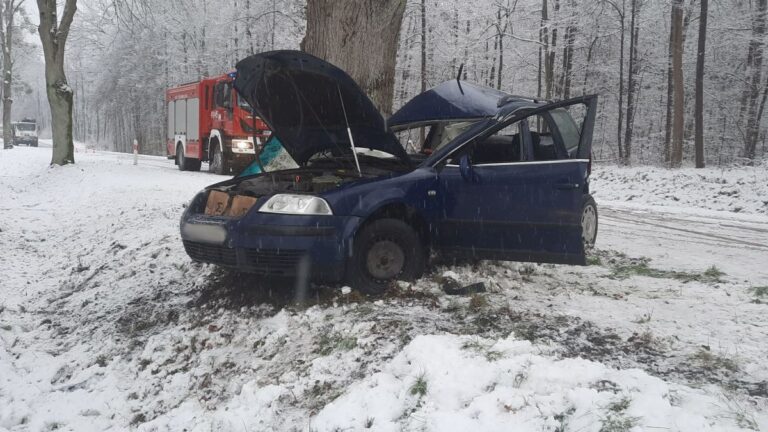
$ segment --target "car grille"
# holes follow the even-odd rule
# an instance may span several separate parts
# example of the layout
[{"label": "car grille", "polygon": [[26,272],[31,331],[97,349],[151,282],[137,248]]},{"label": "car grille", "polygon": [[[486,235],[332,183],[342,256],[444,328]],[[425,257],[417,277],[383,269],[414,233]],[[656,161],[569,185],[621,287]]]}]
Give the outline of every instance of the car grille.
[{"label": "car grille", "polygon": [[266,274],[281,275],[294,274],[299,263],[304,255],[305,251],[282,249],[278,250],[262,249],[246,249],[245,254],[248,266],[254,272]]},{"label": "car grille", "polygon": [[237,255],[235,249],[227,248],[222,246],[205,244],[196,242],[184,241],[184,246],[187,253],[193,260],[208,263],[223,265],[233,266],[237,265]]}]

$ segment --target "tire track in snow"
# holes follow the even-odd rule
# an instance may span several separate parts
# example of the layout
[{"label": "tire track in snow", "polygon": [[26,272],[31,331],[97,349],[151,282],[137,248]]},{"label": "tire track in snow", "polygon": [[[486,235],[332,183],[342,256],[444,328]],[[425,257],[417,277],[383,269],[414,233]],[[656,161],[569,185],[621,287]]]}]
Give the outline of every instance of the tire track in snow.
[{"label": "tire track in snow", "polygon": [[[615,208],[603,208],[601,214],[602,218],[615,223],[610,224],[617,227],[629,225],[650,227],[687,234],[686,240],[709,240],[708,244],[718,246],[725,246],[743,248],[764,252],[768,252],[768,229],[751,226],[730,224],[720,224],[714,217],[709,222],[706,217],[698,216],[688,219],[673,216],[663,213],[655,213],[645,212],[641,213]],[[669,236],[660,235],[658,230],[643,229],[652,233],[657,233],[656,237],[669,239]],[[716,230],[723,234],[716,234],[711,231]],[[749,224],[764,225],[755,222]]]}]

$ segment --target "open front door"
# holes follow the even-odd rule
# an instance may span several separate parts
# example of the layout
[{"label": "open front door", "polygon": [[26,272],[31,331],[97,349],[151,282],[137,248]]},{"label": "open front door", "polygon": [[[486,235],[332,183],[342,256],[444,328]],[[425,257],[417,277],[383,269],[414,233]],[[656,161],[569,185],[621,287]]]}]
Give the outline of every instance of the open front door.
[{"label": "open front door", "polygon": [[[581,216],[583,201],[589,190],[588,182],[592,134],[595,116],[596,97],[583,97],[540,107],[505,121],[478,138],[468,143],[450,158],[440,173],[440,193],[443,199],[444,216],[437,226],[436,238],[444,252],[484,259],[505,259],[523,261],[574,264],[586,264],[582,237]],[[576,105],[584,106],[580,128],[567,109]]]}]

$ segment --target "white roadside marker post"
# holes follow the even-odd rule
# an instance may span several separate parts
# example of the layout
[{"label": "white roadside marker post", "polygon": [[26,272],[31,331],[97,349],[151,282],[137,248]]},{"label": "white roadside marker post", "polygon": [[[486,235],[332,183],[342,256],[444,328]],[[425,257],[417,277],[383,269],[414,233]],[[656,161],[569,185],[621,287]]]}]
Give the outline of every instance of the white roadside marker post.
[{"label": "white roadside marker post", "polygon": [[138,163],[138,141],[139,140],[135,139],[133,141],[133,154],[134,156],[133,165],[137,165]]}]

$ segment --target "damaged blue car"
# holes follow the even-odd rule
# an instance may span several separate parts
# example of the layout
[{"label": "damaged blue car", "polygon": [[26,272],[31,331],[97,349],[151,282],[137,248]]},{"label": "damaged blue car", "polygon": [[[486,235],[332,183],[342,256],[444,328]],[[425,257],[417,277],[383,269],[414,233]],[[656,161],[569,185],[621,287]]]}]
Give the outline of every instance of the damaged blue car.
[{"label": "damaged blue car", "polygon": [[265,275],[292,276],[315,281],[343,282],[367,293],[382,293],[396,280],[412,280],[422,275],[432,252],[451,257],[585,265],[585,248],[595,243],[597,232],[597,207],[590,194],[591,146],[598,97],[589,95],[555,103],[517,96],[457,80],[444,83],[410,100],[386,122],[366,95],[344,71],[316,57],[297,51],[276,51],[254,55],[238,63],[234,87],[268,125],[291,161],[290,167],[271,171],[267,165],[207,188],[193,199],[181,219],[181,234],[186,251],[193,260]]}]

